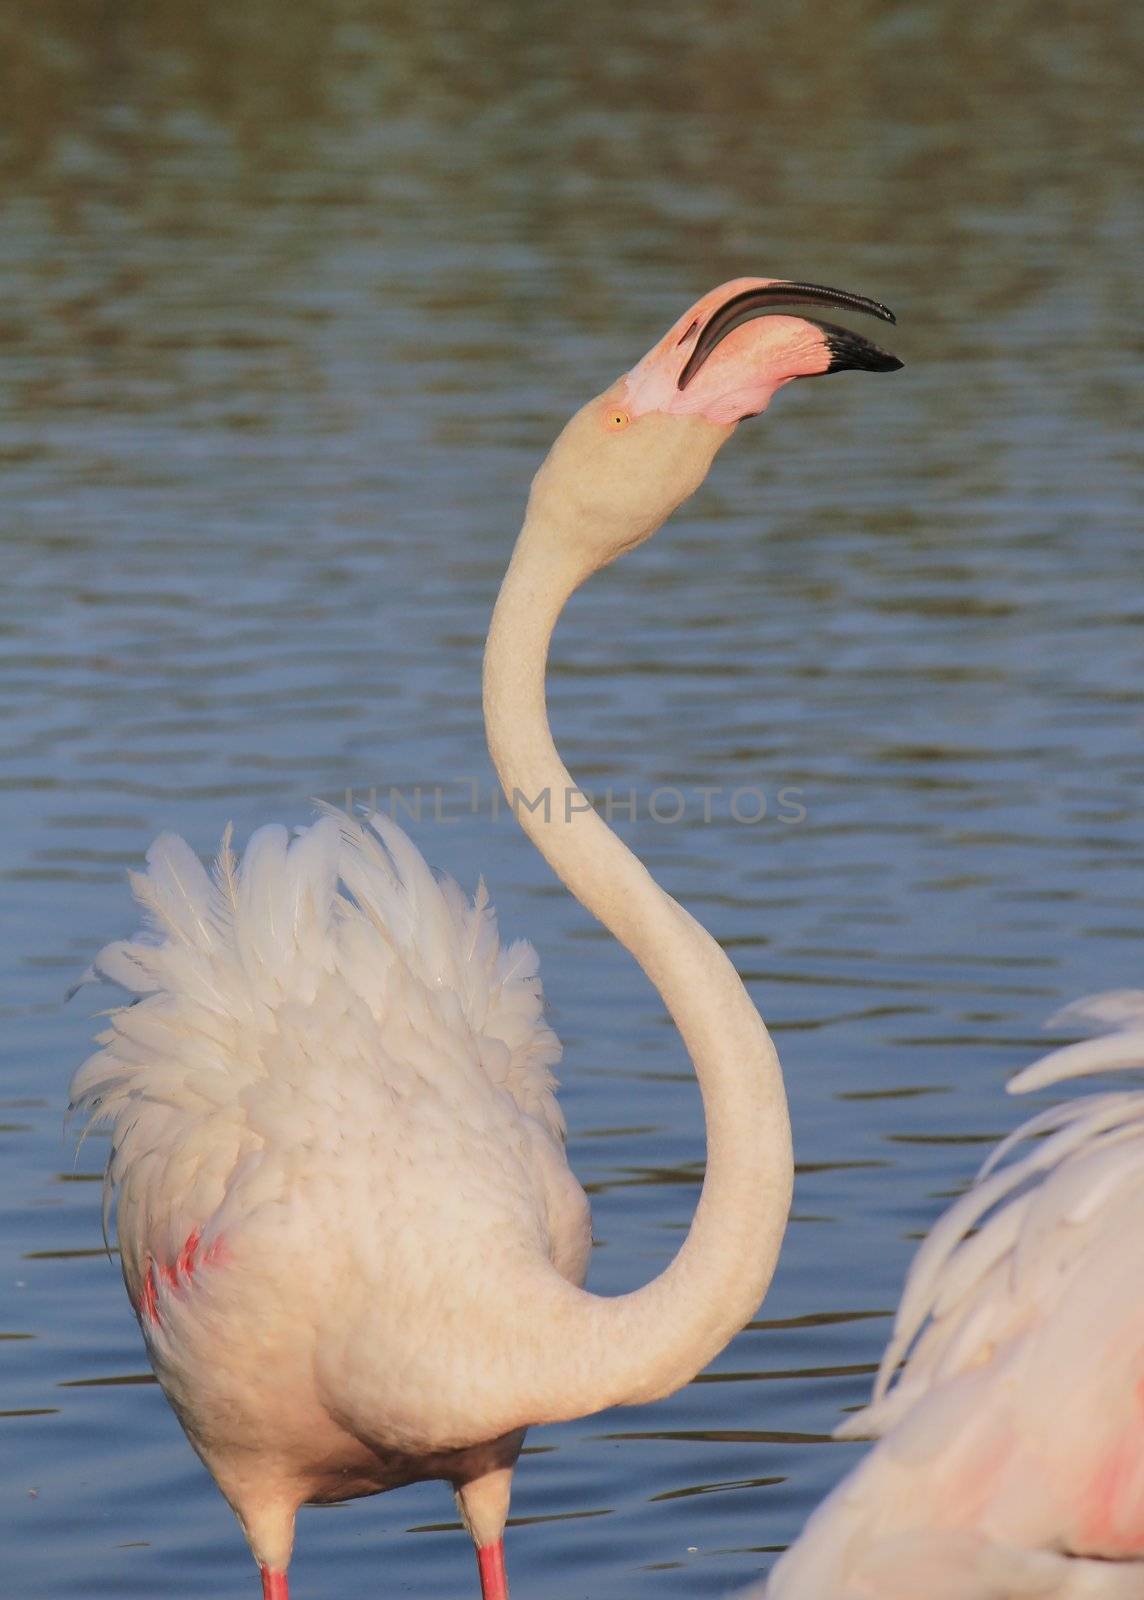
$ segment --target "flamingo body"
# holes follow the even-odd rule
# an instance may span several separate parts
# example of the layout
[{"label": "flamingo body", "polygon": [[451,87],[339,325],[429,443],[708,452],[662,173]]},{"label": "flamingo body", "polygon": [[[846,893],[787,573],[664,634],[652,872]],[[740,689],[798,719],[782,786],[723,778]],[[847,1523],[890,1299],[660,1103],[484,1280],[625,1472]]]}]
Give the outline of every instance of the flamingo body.
[{"label": "flamingo body", "polygon": [[116,1186],[123,1274],[156,1372],[184,1427],[272,1571],[284,1566],[297,1504],[350,1498],[430,1476],[462,1485],[513,1464],[522,1434],[493,1439],[481,1414],[481,1383],[473,1368],[485,1300],[520,1252],[542,1250],[571,1281],[583,1280],[591,1238],[587,1200],[566,1165],[552,1069],[561,1051],[545,1020],[535,952],[525,942],[503,947],[483,888],[471,904],[451,880],[437,880],[396,823],[327,815],[289,843],[284,828],[260,829],[237,865],[225,843],[212,880],[182,840],[163,835],[134,886],[151,925],[143,936],[105,948],[95,967],[140,998],[114,1014],[102,1048],[78,1073],[75,1105],[116,1119],[110,1179]]},{"label": "flamingo body", "polygon": [[[1144,1089],[1085,1095],[1036,1115],[1002,1143],[969,1189],[936,1225],[914,1260],[871,1405],[837,1430],[841,1438],[876,1437],[879,1443],[812,1516],[799,1540],[777,1564],[766,1591],[769,1600],[995,1600],[1144,1597]],[[1100,1072],[1144,1066],[1144,992],[1118,992],[1075,1004],[1056,1020],[1101,1026],[1103,1036],[1054,1051],[1019,1074],[1009,1087],[1017,1093]]]}]

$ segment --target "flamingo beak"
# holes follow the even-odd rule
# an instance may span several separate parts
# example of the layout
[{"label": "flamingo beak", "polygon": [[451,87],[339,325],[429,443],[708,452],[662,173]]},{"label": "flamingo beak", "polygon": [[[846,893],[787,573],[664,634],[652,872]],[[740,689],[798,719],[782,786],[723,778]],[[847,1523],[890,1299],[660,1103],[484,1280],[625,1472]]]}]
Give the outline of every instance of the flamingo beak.
[{"label": "flamingo beak", "polygon": [[[732,330],[753,319],[779,308],[794,305],[817,305],[859,312],[893,324],[897,318],[884,304],[847,291],[801,282],[774,281],[745,288],[718,307],[698,332],[693,347],[678,376],[677,387],[681,392],[689,384],[715,349]],[[831,359],[824,372],[831,373],[843,370],[890,371],[903,367],[899,359],[853,331],[828,322],[806,318],[822,331]]]}]

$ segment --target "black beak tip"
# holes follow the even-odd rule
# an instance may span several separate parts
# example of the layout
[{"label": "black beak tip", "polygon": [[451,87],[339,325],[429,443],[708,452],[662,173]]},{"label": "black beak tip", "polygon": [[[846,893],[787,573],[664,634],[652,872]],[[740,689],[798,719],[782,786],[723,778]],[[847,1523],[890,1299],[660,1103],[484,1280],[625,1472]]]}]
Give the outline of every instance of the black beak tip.
[{"label": "black beak tip", "polygon": [[842,370],[860,370],[878,372],[888,372],[901,369],[905,364],[899,358],[874,346],[870,346],[861,359],[855,359],[851,356],[833,359],[827,370],[831,373]]},{"label": "black beak tip", "polygon": [[827,347],[831,358],[826,370],[828,374],[846,370],[858,370],[876,372],[887,372],[901,369],[904,364],[900,359],[849,330],[826,325],[824,329]]}]

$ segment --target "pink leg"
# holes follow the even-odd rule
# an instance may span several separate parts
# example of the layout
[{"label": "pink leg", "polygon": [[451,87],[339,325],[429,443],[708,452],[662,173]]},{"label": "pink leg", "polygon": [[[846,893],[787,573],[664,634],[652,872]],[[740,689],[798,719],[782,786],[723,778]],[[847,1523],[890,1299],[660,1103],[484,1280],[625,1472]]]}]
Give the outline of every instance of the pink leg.
[{"label": "pink leg", "polygon": [[263,1589],[263,1600],[289,1600],[286,1571],[271,1571],[267,1566],[260,1566]]},{"label": "pink leg", "polygon": [[481,1588],[482,1600],[509,1600],[502,1538],[491,1544],[477,1548],[477,1557]]}]

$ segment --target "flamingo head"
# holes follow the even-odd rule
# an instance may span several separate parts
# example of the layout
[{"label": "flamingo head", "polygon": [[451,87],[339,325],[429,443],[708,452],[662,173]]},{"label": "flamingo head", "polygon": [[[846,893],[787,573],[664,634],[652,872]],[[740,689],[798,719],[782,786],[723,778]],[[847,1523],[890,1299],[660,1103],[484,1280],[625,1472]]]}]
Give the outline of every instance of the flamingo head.
[{"label": "flamingo head", "polygon": [[856,333],[832,323],[776,313],[774,308],[803,303],[861,312],[891,323],[896,320],[886,306],[853,293],[799,282],[740,277],[714,289],[683,314],[658,344],[620,381],[617,401],[633,421],[648,415],[698,416],[725,428],[765,410],[776,390],[796,378],[823,375],[843,370],[891,371],[902,367],[902,362]]},{"label": "flamingo head", "polygon": [[563,543],[578,550],[591,571],[648,538],[706,477],[716,453],[741,420],[764,411],[777,390],[794,379],[846,370],[891,371],[902,367],[901,361],[854,332],[830,322],[781,312],[781,306],[810,305],[860,312],[893,324],[895,317],[884,305],[852,293],[800,282],[741,277],[712,290],[687,310],[640,362],[570,420],[538,474],[533,486],[532,517],[558,529]]}]

